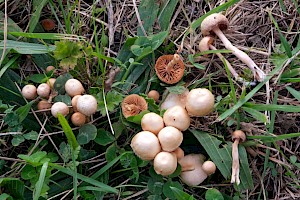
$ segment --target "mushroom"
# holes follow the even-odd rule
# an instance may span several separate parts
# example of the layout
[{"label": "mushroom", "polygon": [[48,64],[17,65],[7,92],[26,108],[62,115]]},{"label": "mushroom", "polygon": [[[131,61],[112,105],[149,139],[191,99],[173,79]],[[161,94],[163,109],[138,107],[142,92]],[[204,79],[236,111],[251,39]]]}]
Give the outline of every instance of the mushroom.
[{"label": "mushroom", "polygon": [[65,90],[68,95],[72,97],[76,96],[74,95],[79,95],[83,93],[85,91],[83,87],[83,86],[79,80],[75,79],[69,79],[65,84]]},{"label": "mushroom", "polygon": [[136,94],[131,94],[124,98],[121,104],[122,110],[122,112],[125,118],[127,118],[130,116],[134,116],[138,114],[143,111],[148,109],[148,105],[145,99],[142,97]]},{"label": "mushroom", "polygon": [[76,126],[81,126],[85,124],[86,120],[86,116],[83,114],[79,112],[76,112],[72,114],[71,118],[71,122]]},{"label": "mushroom", "polygon": [[47,72],[49,72],[55,70],[55,67],[50,65],[51,66],[49,66],[44,70]]},{"label": "mushroom", "polygon": [[50,86],[46,83],[44,83],[40,84],[37,88],[37,93],[40,97],[44,98],[48,98],[50,94],[51,90]]},{"label": "mushroom", "polygon": [[184,157],[184,151],[179,147],[177,148],[173,151],[171,152],[175,154],[178,160]]},{"label": "mushroom", "polygon": [[187,112],[183,107],[179,106],[175,106],[168,109],[167,110],[164,114],[163,116],[163,120],[166,126],[172,126],[180,130],[180,131],[184,131],[188,129],[190,125],[190,118]]},{"label": "mushroom", "polygon": [[183,140],[183,135],[181,131],[176,128],[171,126],[166,126],[168,127],[164,127],[158,134],[158,138],[162,148],[165,151],[171,152],[178,148],[179,147]]},{"label": "mushroom", "polygon": [[163,175],[161,176],[166,176],[170,175],[175,172],[175,171],[177,167],[177,158],[175,154],[168,152],[161,152],[157,154],[154,159],[154,164],[153,164],[155,172],[158,174]]},{"label": "mushroom", "polygon": [[169,93],[161,105],[161,110],[166,110],[174,106],[178,105],[184,108],[185,108],[186,100],[187,94],[188,96],[189,91],[186,87],[185,89],[181,94]]},{"label": "mushroom", "polygon": [[65,116],[69,113],[69,109],[67,105],[65,103],[61,102],[57,102],[53,104],[51,108],[51,113],[56,119],[57,117],[57,113],[60,113]]},{"label": "mushroom", "polygon": [[159,115],[155,113],[151,112],[144,115],[141,120],[141,126],[144,131],[149,131],[157,135],[158,134],[160,130],[164,128],[164,123],[163,118]]},{"label": "mushroom", "polygon": [[47,84],[51,87],[49,88],[54,88],[54,84],[56,80],[55,78],[50,78],[47,82]]},{"label": "mushroom", "polygon": [[237,183],[238,186],[240,184],[239,173],[239,158],[238,149],[238,145],[240,141],[240,139],[243,143],[246,139],[246,136],[244,132],[240,130],[237,130],[232,133],[232,140],[234,140],[234,142],[232,145],[232,160],[233,158],[232,165],[232,172],[231,183]]},{"label": "mushroom", "polygon": [[220,13],[215,13],[208,16],[202,21],[201,26],[201,31],[204,36],[211,35],[217,35],[221,41],[222,41],[225,46],[225,48],[231,50],[233,54],[237,57],[250,68],[254,76],[255,80],[262,82],[265,78],[265,74],[254,62],[248,55],[234,46],[232,44],[226,37],[223,33],[222,30],[226,30],[228,28],[229,24],[228,20],[225,16]]},{"label": "mushroom", "polygon": [[208,89],[204,88],[195,88],[197,89],[192,89],[187,96],[186,103],[186,110],[187,110],[189,115],[194,116],[204,116],[210,113],[212,110],[214,106],[214,96]]},{"label": "mushroom", "polygon": [[159,92],[155,90],[152,90],[148,92],[147,96],[150,98],[153,98],[157,103],[159,100],[159,96],[160,98]]},{"label": "mushroom", "polygon": [[214,162],[210,161],[206,161],[202,164],[202,168],[204,172],[208,175],[210,175],[214,173],[215,173],[216,169],[216,164],[215,166]]},{"label": "mushroom", "polygon": [[175,55],[164,55],[159,57],[156,62],[155,66],[155,70],[158,77],[162,82],[169,84],[174,84],[180,81],[184,74],[184,71],[185,67],[183,62],[178,54],[173,54]]},{"label": "mushroom", "polygon": [[178,162],[181,166],[181,172],[180,176],[183,182],[191,186],[196,186],[203,182],[207,177],[207,175],[202,168],[202,166],[205,157],[201,154],[189,154],[178,160]]},{"label": "mushroom", "polygon": [[93,114],[97,111],[97,101],[95,97],[91,95],[83,95],[79,97],[77,101],[77,110],[83,114],[87,116],[91,116]]},{"label": "mushroom", "polygon": [[39,102],[37,105],[38,110],[43,110],[50,109],[52,106],[53,105],[46,100],[42,100],[40,101]]},{"label": "mushroom", "polygon": [[37,88],[33,85],[25,85],[22,89],[21,94],[22,92],[23,97],[29,100],[32,100],[36,98],[37,96]]},{"label": "mushroom", "polygon": [[157,154],[161,151],[161,147],[158,139],[154,133],[147,131],[142,131],[138,133],[132,138],[131,145],[132,148],[134,153],[143,160],[150,160],[154,159]]},{"label": "mushroom", "polygon": [[49,19],[45,19],[41,21],[41,24],[44,29],[44,30],[49,31],[53,30],[54,29],[56,25],[54,21],[55,20]]},{"label": "mushroom", "polygon": [[74,113],[75,112],[79,111],[77,109],[77,104],[78,98],[82,96],[83,95],[76,95],[72,98],[71,103]]}]

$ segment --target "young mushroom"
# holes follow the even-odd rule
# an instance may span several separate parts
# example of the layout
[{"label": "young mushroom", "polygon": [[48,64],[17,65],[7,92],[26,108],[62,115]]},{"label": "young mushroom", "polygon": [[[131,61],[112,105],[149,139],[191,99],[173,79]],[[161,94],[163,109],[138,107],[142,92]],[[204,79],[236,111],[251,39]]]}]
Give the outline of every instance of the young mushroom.
[{"label": "young mushroom", "polygon": [[51,90],[50,86],[46,83],[44,83],[40,84],[37,88],[37,94],[42,98],[48,98],[50,94]]},{"label": "young mushroom", "polygon": [[50,109],[52,107],[52,103],[50,103],[46,100],[42,100],[38,102],[37,107],[38,110],[43,110]]},{"label": "young mushroom", "polygon": [[185,89],[181,94],[169,93],[163,102],[160,107],[162,111],[163,110],[166,110],[174,106],[178,105],[184,108],[185,108],[186,100],[187,96],[189,92],[189,91],[186,87]]},{"label": "young mushroom", "polygon": [[178,160],[178,162],[181,166],[181,172],[180,176],[182,181],[188,185],[191,186],[196,186],[202,183],[207,177],[207,176],[206,172],[202,169],[202,165],[204,161],[204,156],[201,154],[189,154]]},{"label": "young mushroom", "polygon": [[57,102],[53,104],[51,108],[51,114],[56,118],[57,118],[57,114],[60,113],[65,116],[69,113],[69,109],[68,107],[65,103],[61,102]]},{"label": "young mushroom", "polygon": [[55,20],[49,19],[43,19],[41,22],[41,24],[44,29],[44,30],[49,31],[53,30],[54,29],[56,25],[54,21]]},{"label": "young mushroom", "polygon": [[71,118],[71,122],[76,126],[81,126],[85,124],[86,120],[86,116],[83,114],[79,112],[76,112],[72,114]]},{"label": "young mushroom", "polygon": [[184,131],[188,129],[190,125],[190,118],[187,112],[183,107],[179,106],[173,106],[166,111],[163,116],[163,119],[166,126],[172,126],[180,130],[180,131]]},{"label": "young mushroom", "polygon": [[134,116],[138,114],[143,111],[148,109],[148,105],[145,99],[142,97],[136,94],[131,94],[124,98],[121,104],[122,112],[125,118],[127,118],[130,116]]},{"label": "young mushroom", "polygon": [[160,95],[158,91],[154,90],[150,90],[152,91],[149,91],[147,95],[149,98],[153,98],[155,101],[156,102],[160,101],[159,100]]},{"label": "young mushroom", "polygon": [[215,166],[214,162],[210,161],[206,161],[202,164],[202,168],[204,172],[208,175],[210,175],[214,173],[215,173],[216,169],[216,164]]},{"label": "young mushroom", "polygon": [[221,41],[222,41],[225,46],[226,49],[231,50],[233,54],[237,57],[250,68],[254,76],[255,80],[262,82],[265,78],[265,74],[254,62],[248,55],[234,46],[232,44],[226,37],[223,33],[222,30],[226,30],[228,28],[229,24],[228,20],[225,16],[220,13],[215,13],[208,16],[202,21],[201,26],[201,31],[204,36],[211,35],[217,35]]},{"label": "young mushroom", "polygon": [[171,126],[166,126],[168,127],[164,127],[158,134],[158,138],[161,145],[161,147],[164,151],[171,152],[178,148],[182,142],[183,140],[183,136],[182,132],[178,130],[178,129]]},{"label": "young mushroom", "polygon": [[138,133],[132,138],[131,145],[130,145],[132,148],[134,153],[143,160],[153,160],[157,154],[161,151],[161,147],[158,139],[156,136],[156,135],[151,132],[147,131],[142,131]]},{"label": "young mushroom", "polygon": [[232,133],[232,140],[234,140],[234,142],[232,145],[232,160],[233,158],[232,165],[232,172],[231,183],[237,183],[238,186],[240,184],[239,173],[240,168],[239,167],[239,158],[238,149],[238,145],[240,141],[244,142],[246,140],[246,136],[244,132],[240,130],[237,130]]},{"label": "young mushroom", "polygon": [[144,131],[149,131],[157,135],[158,134],[160,130],[164,128],[164,123],[163,118],[159,115],[155,113],[151,112],[144,115],[141,120],[141,126]]},{"label": "young mushroom", "polygon": [[184,74],[185,67],[183,62],[178,54],[173,54],[175,55],[164,55],[159,57],[156,62],[155,66],[155,70],[158,77],[162,82],[169,84],[174,84],[180,81]]},{"label": "young mushroom", "polygon": [[170,175],[175,172],[175,171],[177,167],[177,158],[175,154],[168,152],[160,152],[155,156],[153,165],[156,173],[162,175],[162,176],[166,176]]},{"label": "young mushroom", "polygon": [[179,147],[177,148],[173,151],[171,152],[175,154],[178,160],[184,157],[184,151]]},{"label": "young mushroom", "polygon": [[194,116],[204,116],[210,113],[212,110],[214,106],[214,96],[208,89],[204,88],[195,88],[197,89],[192,89],[189,93],[186,100],[186,110],[187,110],[189,115]]},{"label": "young mushroom", "polygon": [[69,79],[65,84],[65,90],[68,95],[72,97],[74,97],[76,95],[80,95],[85,91],[83,87],[83,86],[79,80],[75,79]]},{"label": "young mushroom", "polygon": [[25,85],[22,89],[21,94],[22,92],[23,97],[29,100],[32,100],[36,98],[37,96],[37,88],[33,85]]},{"label": "young mushroom", "polygon": [[87,116],[91,116],[93,114],[97,111],[97,101],[95,97],[91,95],[83,95],[78,98],[76,107],[77,107],[78,112],[79,112]]}]

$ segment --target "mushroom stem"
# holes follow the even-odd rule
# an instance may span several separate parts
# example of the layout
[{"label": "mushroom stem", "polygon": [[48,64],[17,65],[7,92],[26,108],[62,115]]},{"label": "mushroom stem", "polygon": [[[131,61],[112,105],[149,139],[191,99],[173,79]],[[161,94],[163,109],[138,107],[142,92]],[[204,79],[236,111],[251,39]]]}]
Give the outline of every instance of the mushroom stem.
[{"label": "mushroom stem", "polygon": [[226,49],[231,50],[233,54],[237,57],[250,68],[254,76],[254,78],[260,82],[263,81],[266,75],[265,74],[254,62],[246,53],[240,50],[234,46],[232,44],[226,37],[223,33],[219,28],[220,27],[215,27],[213,30],[213,31],[219,38],[223,43],[224,44]]},{"label": "mushroom stem", "polygon": [[180,60],[180,56],[178,54],[174,54],[174,56],[172,60],[167,64],[166,68],[167,70],[172,69],[175,64]]},{"label": "mushroom stem", "polygon": [[[238,79],[239,77],[239,76],[235,70],[234,70],[232,66],[226,58],[220,53],[216,53],[216,54],[219,58],[221,60],[225,62],[230,72],[231,72],[235,79]],[[212,50],[217,50],[213,45],[209,44],[209,48]]]},{"label": "mushroom stem", "polygon": [[239,139],[237,138],[232,145],[232,160],[233,158],[232,165],[232,172],[231,183],[237,183],[238,186],[240,184],[239,173],[239,158],[238,149]]}]

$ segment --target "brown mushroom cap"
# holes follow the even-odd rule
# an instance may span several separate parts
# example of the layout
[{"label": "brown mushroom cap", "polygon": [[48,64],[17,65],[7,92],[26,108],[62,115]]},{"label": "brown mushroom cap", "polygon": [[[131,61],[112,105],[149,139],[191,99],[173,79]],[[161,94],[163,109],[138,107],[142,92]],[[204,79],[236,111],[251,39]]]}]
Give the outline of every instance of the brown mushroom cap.
[{"label": "brown mushroom cap", "polygon": [[[183,62],[178,54],[173,54],[175,55],[164,55],[159,57],[156,62],[155,66],[155,70],[157,75],[159,79],[165,83],[170,84],[174,84],[180,81],[184,74],[184,71],[185,67]],[[168,65],[170,62],[174,62],[169,65]]]},{"label": "brown mushroom cap", "polygon": [[136,94],[131,94],[124,98],[121,105],[122,109],[122,112],[125,118],[127,118],[130,116],[134,116],[138,114],[143,111],[148,109],[148,105],[145,99],[142,97]]},{"label": "brown mushroom cap", "polygon": [[159,100],[159,96],[160,98],[159,92],[155,90],[152,90],[148,92],[147,96],[150,98],[153,98],[157,103]]},{"label": "brown mushroom cap", "polygon": [[208,51],[210,49],[209,46],[209,45],[213,43],[213,38],[209,36],[204,36],[206,37],[203,37],[199,43],[199,49],[201,52]]},{"label": "brown mushroom cap", "polygon": [[232,135],[232,140],[239,139],[243,142],[246,140],[246,136],[244,132],[241,130],[237,130],[233,132]]},{"label": "brown mushroom cap", "polygon": [[229,25],[229,21],[228,20],[225,16],[220,13],[215,13],[208,16],[202,21],[201,26],[201,31],[204,36],[210,35],[214,35],[214,33],[212,30],[218,27],[221,30],[225,30],[227,29]]}]

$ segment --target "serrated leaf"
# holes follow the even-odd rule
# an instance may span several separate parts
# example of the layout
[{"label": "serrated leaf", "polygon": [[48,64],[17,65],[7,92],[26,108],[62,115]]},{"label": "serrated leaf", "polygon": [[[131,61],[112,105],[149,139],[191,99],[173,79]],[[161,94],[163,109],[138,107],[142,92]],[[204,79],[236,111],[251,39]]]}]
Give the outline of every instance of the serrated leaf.
[{"label": "serrated leaf", "polygon": [[72,158],[72,154],[71,150],[70,145],[65,143],[66,142],[62,142],[59,146],[59,151],[62,157],[64,162],[66,163]]},{"label": "serrated leaf", "polygon": [[224,200],[224,198],[219,190],[218,190],[214,188],[210,188],[212,189],[208,189],[205,194],[205,199],[208,200]]},{"label": "serrated leaf", "polygon": [[261,122],[265,123],[267,122],[267,118],[266,115],[254,109],[246,107],[242,107],[242,109],[251,115],[251,116],[257,120],[261,121]]},{"label": "serrated leaf", "polygon": [[30,131],[29,133],[23,134],[24,138],[28,140],[37,140],[38,136],[38,133],[35,131]]},{"label": "serrated leaf", "polygon": [[[191,131],[203,147],[209,156],[216,165],[219,170],[224,177],[224,178],[228,179],[231,177],[232,155],[232,142],[226,142],[228,143],[222,145],[222,141],[221,141],[207,133],[195,130],[191,130]],[[239,186],[242,189],[250,189],[254,187],[252,178],[248,163],[247,154],[245,149],[243,146],[239,145],[238,149],[239,153],[240,165],[240,178],[241,182]],[[220,145],[222,146],[220,149]]]},{"label": "serrated leaf", "polygon": [[82,126],[81,126],[79,130],[79,134],[77,136],[77,140],[80,145],[83,145],[89,143],[90,141],[95,139],[97,135],[97,129],[94,125],[90,124],[86,124]]},{"label": "serrated leaf", "polygon": [[11,141],[12,145],[15,146],[19,146],[21,143],[25,141],[24,137],[21,135],[15,135]]},{"label": "serrated leaf", "polygon": [[115,137],[109,132],[104,129],[98,129],[97,134],[97,135],[94,141],[100,145],[105,146],[113,142],[114,140],[115,142]]}]

